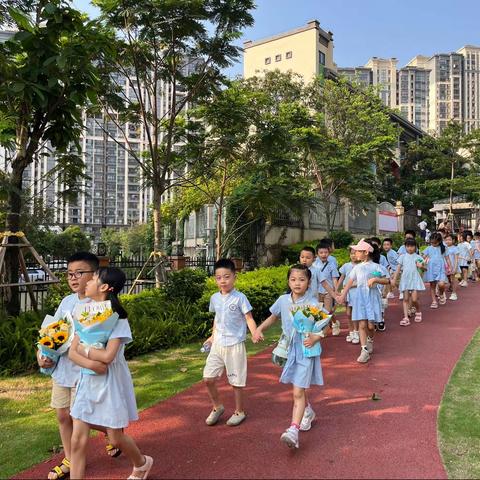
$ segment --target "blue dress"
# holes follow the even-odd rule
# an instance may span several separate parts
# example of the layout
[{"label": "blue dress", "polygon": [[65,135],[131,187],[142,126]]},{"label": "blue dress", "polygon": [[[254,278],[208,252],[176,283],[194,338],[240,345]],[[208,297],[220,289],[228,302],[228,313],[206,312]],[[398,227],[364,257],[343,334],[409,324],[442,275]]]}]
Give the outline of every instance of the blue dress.
[{"label": "blue dress", "polygon": [[114,360],[110,363],[106,375],[92,375],[81,373],[80,381],[78,385],[75,400],[71,412],[71,416],[86,423],[117,429],[127,427],[130,421],[138,420],[137,408],[131,375],[124,354],[125,344],[132,342],[132,334],[127,319],[120,319],[112,332],[110,339],[120,338],[122,343]]},{"label": "blue dress", "polygon": [[474,260],[480,260],[480,241],[473,240],[470,242],[471,248],[472,246],[473,256]]},{"label": "blue dress", "polygon": [[427,269],[424,275],[424,282],[447,282],[445,263],[445,259],[447,254],[446,251],[442,254],[440,246],[433,246],[431,245],[423,251],[423,256],[429,258],[427,265]]},{"label": "blue dress", "polygon": [[425,289],[424,283],[416,265],[417,261],[423,261],[422,257],[415,253],[412,254],[406,253],[399,257],[398,264],[401,265],[402,273],[399,288],[400,291],[403,292],[407,290],[411,291],[415,290],[420,291],[426,290]]},{"label": "blue dress", "polygon": [[[343,286],[344,288],[350,278],[350,274],[355,266],[357,264],[355,264],[351,262],[346,262],[339,270],[340,274],[344,275],[344,279]],[[356,295],[356,287],[352,287],[354,288],[350,288],[347,294],[346,301],[346,306],[350,306],[354,303],[354,299]]]},{"label": "blue dress", "polygon": [[380,265],[370,261],[366,261],[356,265],[350,274],[350,278],[357,284],[356,294],[352,306],[352,321],[367,320],[373,322],[383,322],[382,309],[382,297],[379,289],[376,284],[371,288],[368,287],[368,279],[375,277],[386,277],[385,273],[381,270]]},{"label": "blue dress", "polygon": [[308,388],[312,385],[323,385],[323,375],[320,360],[320,356],[314,357],[305,357],[303,353],[303,336],[294,330],[293,325],[293,317],[291,311],[292,307],[303,305],[319,306],[318,299],[308,294],[294,302],[291,294],[287,294],[280,296],[277,300],[270,308],[270,312],[274,315],[281,318],[283,332],[286,336],[291,338],[288,351],[288,357],[279,381],[286,384],[290,383],[300,388]]},{"label": "blue dress", "polygon": [[[456,257],[459,255],[460,251],[458,247],[459,246],[453,245],[449,247],[447,247],[447,255],[450,261],[450,265],[452,269],[455,265],[456,261]],[[450,272],[450,274],[452,274],[460,272],[459,263],[458,261],[456,272]]]}]

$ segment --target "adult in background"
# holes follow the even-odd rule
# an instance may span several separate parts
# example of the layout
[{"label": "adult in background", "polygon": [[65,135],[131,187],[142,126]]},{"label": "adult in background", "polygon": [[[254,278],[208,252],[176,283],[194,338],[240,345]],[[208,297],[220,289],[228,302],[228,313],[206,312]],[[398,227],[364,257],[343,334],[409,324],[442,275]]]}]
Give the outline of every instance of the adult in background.
[{"label": "adult in background", "polygon": [[427,227],[428,225],[424,218],[422,221],[418,223],[418,226],[420,230],[420,235],[421,237],[425,242],[426,234]]}]

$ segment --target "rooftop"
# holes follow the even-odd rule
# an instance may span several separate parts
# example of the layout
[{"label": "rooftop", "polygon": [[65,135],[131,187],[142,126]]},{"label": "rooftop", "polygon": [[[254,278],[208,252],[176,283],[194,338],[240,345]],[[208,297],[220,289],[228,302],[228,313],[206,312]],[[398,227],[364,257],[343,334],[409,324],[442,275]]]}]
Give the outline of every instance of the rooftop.
[{"label": "rooftop", "polygon": [[328,41],[333,41],[333,33],[330,31],[326,31],[320,28],[320,22],[317,20],[310,20],[305,26],[301,27],[282,33],[254,41],[250,40],[244,42],[244,47],[245,49],[249,48],[277,40],[283,38],[294,35],[313,29],[317,29],[324,39]]}]

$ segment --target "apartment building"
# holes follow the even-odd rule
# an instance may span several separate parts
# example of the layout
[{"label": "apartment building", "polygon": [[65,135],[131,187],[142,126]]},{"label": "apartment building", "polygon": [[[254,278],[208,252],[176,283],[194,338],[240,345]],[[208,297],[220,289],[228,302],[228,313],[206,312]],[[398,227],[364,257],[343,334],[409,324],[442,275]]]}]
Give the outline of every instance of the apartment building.
[{"label": "apartment building", "polygon": [[367,87],[373,85],[373,74],[372,69],[364,67],[346,67],[342,68],[338,67],[337,70],[338,75],[346,78],[352,83],[361,85]]},{"label": "apartment building", "polygon": [[397,78],[396,80],[397,66],[398,62],[396,58],[385,59],[376,57],[372,57],[365,65],[365,68],[372,70],[372,85],[376,86],[379,90],[379,94],[384,104],[392,108],[396,108],[397,92]]},{"label": "apartment building", "polygon": [[333,32],[323,30],[317,20],[312,20],[302,27],[256,41],[244,41],[244,77],[247,78],[261,74],[265,71],[278,70],[282,72],[292,71],[301,75],[307,81],[324,71],[324,69],[335,70],[335,65],[333,61]]},{"label": "apartment building", "polygon": [[467,132],[480,128],[480,47],[471,45],[467,45],[457,50],[457,53],[463,56],[464,61],[463,66],[463,83],[462,87],[463,93],[463,119]]}]

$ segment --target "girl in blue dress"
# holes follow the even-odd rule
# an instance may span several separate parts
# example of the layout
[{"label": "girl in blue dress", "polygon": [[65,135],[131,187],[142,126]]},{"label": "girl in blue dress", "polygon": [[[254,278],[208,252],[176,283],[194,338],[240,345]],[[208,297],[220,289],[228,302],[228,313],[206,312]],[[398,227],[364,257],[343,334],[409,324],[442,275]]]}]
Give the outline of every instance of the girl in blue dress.
[{"label": "girl in blue dress", "polygon": [[396,285],[397,280],[401,272],[401,278],[399,286],[399,291],[403,293],[403,308],[404,316],[400,323],[401,326],[409,326],[410,322],[409,315],[415,313],[414,322],[422,322],[422,314],[420,310],[420,306],[418,300],[418,292],[426,289],[419,271],[425,269],[425,263],[422,257],[417,253],[417,242],[413,239],[407,239],[405,242],[405,253],[399,257],[396,271],[391,281],[392,285]]},{"label": "girl in blue dress", "polygon": [[352,322],[359,322],[359,328],[361,348],[360,356],[357,358],[357,362],[362,363],[368,362],[373,351],[373,341],[375,330],[375,324],[383,321],[382,302],[382,297],[378,285],[387,285],[390,281],[380,269],[379,260],[380,252],[376,245],[363,239],[356,245],[351,247],[356,253],[356,258],[359,264],[354,267],[349,276],[349,279],[342,293],[337,299],[339,303],[344,303],[350,289],[356,285],[356,294],[352,304]]},{"label": "girl in blue dress", "polygon": [[152,467],[153,459],[141,453],[133,439],[122,431],[130,422],[138,419],[133,383],[124,354],[125,345],[133,340],[126,313],[118,299],[118,295],[123,289],[126,279],[124,272],[116,267],[106,267],[98,270],[86,286],[86,296],[93,301],[100,302],[110,300],[113,311],[119,314],[119,319],[104,349],[99,349],[81,345],[76,335],[69,350],[69,358],[81,367],[88,368],[89,360],[100,361],[109,367],[104,375],[92,375],[82,372],[77,388],[76,397],[71,412],[73,420],[71,473],[71,478],[78,479],[84,478],[86,465],[86,452],[90,429],[100,426],[106,429],[110,443],[124,453],[134,466],[129,480],[146,479]]},{"label": "girl in blue dress", "polygon": [[307,291],[311,280],[311,272],[306,265],[297,264],[291,267],[288,272],[288,285],[291,293],[281,295],[270,308],[271,315],[257,328],[254,339],[263,341],[263,332],[280,318],[282,325],[282,331],[285,336],[290,339],[288,350],[288,357],[280,378],[280,382],[293,385],[293,408],[291,426],[281,435],[281,441],[291,448],[299,448],[299,431],[309,430],[316,415],[308,401],[307,390],[312,385],[323,385],[323,379],[320,356],[306,357],[303,351],[303,346],[310,348],[321,340],[320,333],[309,333],[307,337],[294,329],[292,309],[300,306],[320,307],[318,299]]},{"label": "girl in blue dress", "polygon": [[448,300],[456,301],[458,299],[457,294],[457,289],[458,283],[456,278],[456,274],[460,272],[459,265],[459,249],[457,245],[456,236],[452,234],[447,234],[444,239],[447,249],[447,254],[446,261],[447,259],[446,273],[450,284],[451,292],[452,292]]},{"label": "girl in blue dress", "polygon": [[422,254],[426,263],[427,268],[424,277],[424,281],[429,283],[432,301],[430,307],[434,309],[438,308],[438,305],[436,297],[436,288],[438,284],[439,302],[443,306],[446,302],[445,285],[447,280],[446,273],[446,256],[447,254],[445,244],[444,246],[442,235],[437,232],[431,233],[430,242],[430,246],[425,249]]}]

